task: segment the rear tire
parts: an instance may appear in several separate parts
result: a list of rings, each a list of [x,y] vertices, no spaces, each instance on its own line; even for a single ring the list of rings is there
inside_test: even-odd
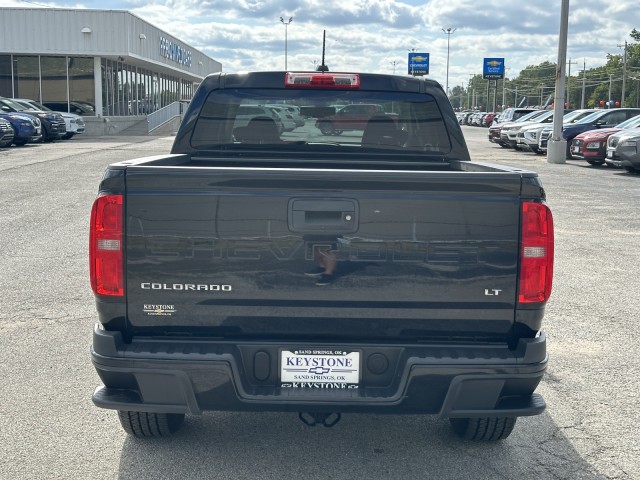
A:
[[[467,440],[480,441],[497,441],[507,438],[512,432],[516,422],[517,417],[500,417],[496,418],[451,418],[450,423],[455,433],[460,437]]]
[[[334,129],[330,122],[324,121],[326,122],[322,122],[318,125],[320,130],[323,135],[333,135],[334,133]]]
[[[184,421],[184,414],[168,414],[128,411],[118,411],[118,415],[122,428],[130,435],[141,438],[158,437],[168,436],[177,431]]]

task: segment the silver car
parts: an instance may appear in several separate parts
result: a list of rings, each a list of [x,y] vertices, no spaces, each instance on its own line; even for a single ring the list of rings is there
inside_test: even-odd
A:
[[[624,130],[610,136],[607,142],[607,152],[605,160],[608,166],[618,167],[622,167],[629,172],[640,172],[640,128],[635,128]]]

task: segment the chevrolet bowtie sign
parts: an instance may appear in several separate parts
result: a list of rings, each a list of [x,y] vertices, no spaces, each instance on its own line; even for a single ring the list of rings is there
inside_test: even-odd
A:
[[[495,80],[504,78],[504,58],[484,58],[483,79],[488,79]]]
[[[429,53],[420,53],[410,52],[408,55],[408,74],[414,76],[429,75]]]

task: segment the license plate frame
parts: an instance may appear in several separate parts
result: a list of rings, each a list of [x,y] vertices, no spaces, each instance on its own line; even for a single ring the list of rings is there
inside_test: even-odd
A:
[[[362,352],[358,350],[348,350],[330,347],[318,347],[288,348],[284,347],[280,349],[279,362],[279,377],[281,387],[296,389],[356,389],[360,386],[362,366]]]

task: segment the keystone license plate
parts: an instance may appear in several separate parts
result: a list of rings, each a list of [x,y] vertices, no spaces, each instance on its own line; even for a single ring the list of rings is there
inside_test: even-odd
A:
[[[299,349],[282,350],[280,362],[281,388],[336,389],[357,389],[360,377],[360,351],[346,351],[338,349],[308,348]]]

